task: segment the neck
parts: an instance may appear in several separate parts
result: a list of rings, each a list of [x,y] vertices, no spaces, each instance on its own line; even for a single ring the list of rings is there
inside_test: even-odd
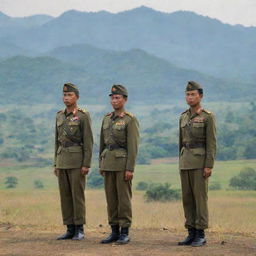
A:
[[[115,115],[117,116],[118,114],[118,116],[125,111],[124,108],[119,108],[121,109],[114,110]]]
[[[67,106],[66,109],[67,113],[71,113],[72,112],[77,108],[77,104],[76,103],[70,106]]]
[[[190,109],[192,114],[197,113],[201,108],[200,102],[199,104],[195,105],[196,106],[191,106]]]

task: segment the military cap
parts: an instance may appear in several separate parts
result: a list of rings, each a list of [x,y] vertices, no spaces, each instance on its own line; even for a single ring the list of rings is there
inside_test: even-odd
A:
[[[128,97],[128,92],[126,88],[122,85],[113,85],[111,89],[111,93],[108,95],[110,96],[114,94],[116,95],[119,94],[117,95],[122,95]]]
[[[63,92],[74,92],[78,98],[79,96],[79,90],[77,86],[69,82],[67,83],[65,83],[63,87]]]
[[[203,90],[200,84],[194,81],[188,81],[186,88],[186,91],[199,90],[201,94],[202,92],[203,94]]]

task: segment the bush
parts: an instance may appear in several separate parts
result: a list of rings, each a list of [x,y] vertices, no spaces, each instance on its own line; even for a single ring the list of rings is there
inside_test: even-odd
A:
[[[39,178],[38,180],[34,180],[34,188],[39,189],[43,189],[44,187],[43,183]]]
[[[147,202],[154,201],[159,201],[164,202],[169,201],[176,200],[180,199],[180,193],[176,190],[171,189],[171,184],[167,183],[163,184],[152,183],[147,190],[145,196],[145,198]]]
[[[219,182],[215,181],[216,182],[212,182],[210,185],[209,183],[209,190],[221,190],[221,186]]]
[[[231,178],[229,184],[229,185],[235,189],[242,190],[256,190],[256,171],[252,168],[247,168],[249,167],[242,169],[238,175]]]
[[[143,181],[142,181],[138,183],[136,187],[136,190],[140,190],[143,191],[148,189],[149,185],[149,184]]]
[[[18,179],[16,177],[12,176],[8,176],[7,178],[6,176],[6,182],[5,180],[6,188],[14,188],[16,187],[18,183]]]
[[[88,179],[87,184],[89,188],[102,188],[103,186],[104,181],[102,176],[100,174],[98,170],[97,169],[93,169],[90,173],[88,177]]]

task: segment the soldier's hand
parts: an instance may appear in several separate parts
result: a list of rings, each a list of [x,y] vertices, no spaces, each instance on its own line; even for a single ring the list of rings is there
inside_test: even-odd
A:
[[[212,169],[210,168],[204,168],[204,172],[203,176],[206,178],[210,177],[212,173]]]
[[[100,175],[104,177],[104,171],[100,169],[99,171]]]
[[[53,170],[55,176],[58,177],[59,173],[59,169],[58,168],[54,168],[54,172]]]
[[[133,172],[128,170],[126,170],[125,173],[125,181],[128,181],[133,179]]]
[[[82,167],[81,170],[81,174],[83,175],[87,175],[89,172],[89,168],[87,167]]]

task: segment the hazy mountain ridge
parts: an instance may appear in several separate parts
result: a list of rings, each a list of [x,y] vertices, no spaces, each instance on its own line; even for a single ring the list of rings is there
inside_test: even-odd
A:
[[[100,49],[87,45],[74,45],[74,46],[58,48],[48,53],[44,56],[34,58],[18,56],[0,62],[0,79],[1,89],[0,93],[4,103],[13,103],[42,102],[49,103],[56,100],[56,95],[59,94],[64,82],[71,81],[78,85],[81,89],[81,96],[91,103],[96,102],[107,102],[107,94],[111,85],[115,83],[119,83],[124,84],[128,87],[131,101],[146,103],[168,103],[184,98],[184,88],[187,81],[193,79],[203,84],[206,92],[206,98],[210,100],[231,100],[234,98],[241,100],[246,100],[251,99],[252,95],[256,91],[253,85],[247,84],[236,83],[215,78],[192,70],[188,70],[177,67],[167,61],[149,54],[144,51],[137,49],[121,52]],[[4,95],[11,95],[5,98]]]
[[[109,13],[104,11],[95,13],[91,12],[80,12],[72,10],[64,13],[57,18],[47,17],[48,21],[37,25],[29,29],[18,26],[8,29],[9,33],[4,39],[20,48],[39,53],[42,53],[63,46],[69,46],[75,44],[89,44],[100,48],[112,50],[129,50],[134,48],[138,48],[146,51],[154,55],[168,60],[176,65],[184,68],[197,70],[203,73],[207,73],[217,77],[237,79],[250,82],[255,80],[255,73],[256,65],[255,61],[256,53],[255,45],[256,41],[256,27],[249,28],[241,26],[233,26],[221,23],[220,21],[185,11],[180,11],[172,13],[164,13],[145,7],[141,7],[135,9],[115,14]]]

